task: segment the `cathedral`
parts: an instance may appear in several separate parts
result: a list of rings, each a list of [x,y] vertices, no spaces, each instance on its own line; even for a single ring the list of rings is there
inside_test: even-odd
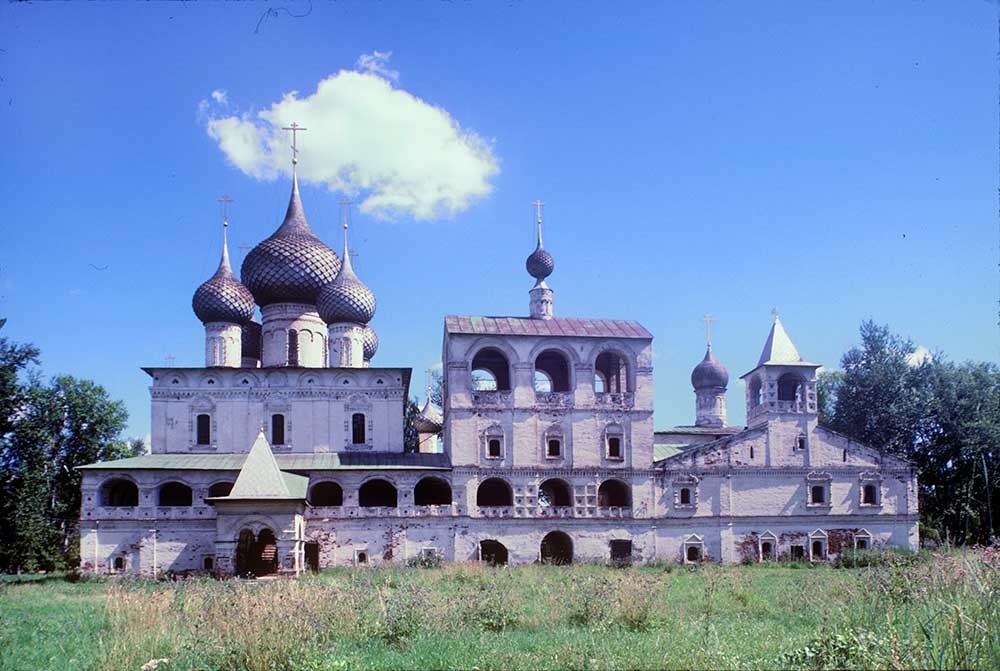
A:
[[[291,194],[282,225],[247,254],[237,279],[228,256],[224,216],[220,267],[193,295],[192,309],[205,328],[205,367],[144,367],[151,381],[151,451],[147,455],[83,466],[80,553],[84,571],[144,574],[208,572],[224,576],[294,575],[327,567],[479,560],[493,564],[703,562],[828,561],[847,549],[918,546],[917,480],[913,466],[819,425],[815,364],[804,360],[776,314],[757,363],[744,376],[747,426],[727,426],[725,395],[730,375],[709,347],[690,377],[695,399],[694,425],[656,431],[653,422],[653,336],[636,321],[556,317],[549,279],[555,262],[543,244],[539,211],[536,249],[527,257],[529,316],[446,316],[444,320],[442,407],[427,401],[411,425],[418,435],[418,451],[405,451],[405,418],[412,369],[375,364],[379,339],[369,324],[376,311],[376,296],[351,267],[346,214],[342,255],[325,245],[307,224],[293,163]]]

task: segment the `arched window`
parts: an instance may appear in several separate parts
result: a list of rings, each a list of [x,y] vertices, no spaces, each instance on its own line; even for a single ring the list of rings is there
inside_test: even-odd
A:
[[[309,503],[315,507],[334,507],[343,505],[343,491],[341,487],[338,483],[330,481],[323,481],[313,485],[309,493]]]
[[[572,506],[572,498],[570,486],[564,481],[560,479],[553,478],[544,481],[539,487],[538,496],[538,505],[543,508],[554,507],[568,507]]]
[[[625,508],[631,506],[631,496],[629,488],[627,484],[619,480],[614,479],[610,479],[601,483],[598,489],[598,507],[606,508],[610,507]]]
[[[288,366],[299,366],[299,343],[298,332],[294,329],[288,331],[287,338],[287,358]]]
[[[234,483],[230,482],[218,482],[211,485],[209,489],[209,497],[226,497],[231,493]]]
[[[285,418],[283,414],[273,414],[271,418],[271,429],[272,445],[285,445]]]
[[[692,502],[691,489],[687,487],[680,488],[679,497],[679,503],[682,505],[691,505]]]
[[[184,483],[178,482],[169,482],[164,484],[159,488],[158,501],[158,506],[191,506],[193,502],[192,489]]]
[[[626,359],[622,356],[614,352],[603,352],[595,359],[595,374],[603,379],[606,393],[618,393],[630,391],[629,385],[628,366]]]
[[[498,541],[490,539],[480,541],[480,560],[491,566],[500,566],[507,565],[508,561],[508,551],[506,547]]]
[[[489,347],[481,350],[474,356],[471,366],[472,370],[472,388],[476,391],[507,391],[511,390],[509,363],[504,353],[497,349]]]
[[[356,445],[366,444],[366,421],[364,413],[354,413],[352,416],[352,443]]]
[[[762,387],[761,380],[755,376],[750,380],[749,389],[749,400],[751,408],[754,408],[760,406],[762,402]]]
[[[787,373],[779,377],[778,382],[778,401],[801,401],[801,390],[802,378],[796,374],[792,373]]]
[[[196,441],[197,445],[211,445],[211,417],[207,414],[199,414],[196,418]]]
[[[490,478],[485,480],[478,486],[477,493],[476,505],[480,507],[508,507],[513,505],[513,495],[511,487],[506,481],[498,478]]]
[[[100,497],[101,505],[105,507],[134,507],[138,505],[139,496],[137,487],[135,483],[129,480],[116,478],[108,481],[103,484],[101,488]]]
[[[545,350],[535,358],[535,390],[539,392],[570,392],[570,384],[569,365],[565,355],[557,350]]]
[[[600,372],[595,372],[594,381],[594,389],[595,393],[605,393],[607,390],[607,381],[604,377]]]
[[[414,505],[451,505],[452,501],[452,490],[450,484],[442,478],[432,477],[424,477],[419,481],[414,489]]]
[[[365,482],[359,489],[359,506],[364,507],[389,507],[393,508],[397,507],[398,495],[396,487],[391,483],[382,479],[375,479]]]
[[[550,563],[560,565],[567,565],[572,563],[573,557],[573,544],[571,539],[566,533],[559,531],[553,531],[546,535],[541,542],[540,551],[540,558],[543,563]]]

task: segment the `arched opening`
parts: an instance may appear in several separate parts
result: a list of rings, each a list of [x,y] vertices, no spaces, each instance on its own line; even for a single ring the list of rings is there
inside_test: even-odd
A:
[[[242,529],[238,538],[236,556],[236,575],[241,576],[253,577],[269,575],[277,572],[278,566],[278,555],[277,540],[273,531],[268,528],[264,528],[255,536],[251,529]]]
[[[135,483],[129,480],[116,478],[108,481],[102,485],[100,496],[101,505],[105,507],[134,507],[138,505],[139,496],[137,487]]]
[[[188,486],[180,482],[169,482],[164,484],[159,488],[158,497],[158,506],[191,506],[193,502],[192,489]]]
[[[480,560],[491,566],[503,566],[508,564],[508,550],[503,544],[495,540],[484,540],[480,542]]]
[[[595,377],[603,378],[604,392],[611,393],[629,392],[628,366],[626,359],[617,353],[613,352],[603,352],[595,359]]]
[[[811,550],[812,548],[812,560],[820,560],[825,558],[825,543],[821,540],[812,540]]]
[[[538,505],[543,508],[552,507],[568,507],[572,506],[572,498],[570,486],[564,481],[560,479],[553,478],[543,481],[539,487],[538,496]]]
[[[877,505],[877,490],[875,484],[865,484],[862,491],[862,503],[868,505]]]
[[[450,484],[442,478],[434,477],[425,477],[419,481],[414,489],[414,505],[451,505],[452,501],[452,490]]]
[[[232,482],[218,482],[213,484],[209,488],[209,497],[224,497],[229,496],[234,485]]]
[[[600,372],[595,372],[594,379],[594,392],[599,394],[607,392],[607,381],[604,377]]]
[[[751,379],[749,385],[749,400],[751,408],[758,407],[762,402],[762,384],[760,379],[756,376]]]
[[[702,555],[702,550],[700,545],[688,545],[686,549],[686,560],[689,562],[697,562],[701,561]]]
[[[391,483],[386,480],[380,479],[368,480],[360,486],[358,495],[360,507],[389,507],[393,508],[397,507],[398,497],[398,493],[396,487]]]
[[[572,563],[573,555],[573,546],[572,541],[566,533],[559,531],[553,531],[546,535],[541,542],[540,551],[540,558],[543,563],[549,563],[559,565],[567,565]]]
[[[209,414],[199,414],[196,418],[196,443],[199,445],[211,445],[211,419]]]
[[[774,559],[774,554],[773,545],[771,541],[762,541],[760,546],[761,560],[764,561],[770,561]]]
[[[364,413],[352,413],[352,443],[356,445],[361,445],[366,443],[366,419]]]
[[[305,543],[304,550],[304,559],[307,570],[314,572],[318,572],[320,568],[319,563],[319,551],[320,547],[318,542],[314,541],[309,541]]]
[[[689,487],[682,487],[679,492],[679,503],[682,505],[691,505],[692,501],[691,490]]]
[[[535,369],[535,390],[539,392],[570,392],[570,385],[569,364],[565,355],[557,350],[545,350],[536,357],[534,365]],[[547,385],[543,384],[543,388],[539,388],[540,376],[543,381],[547,381]]]
[[[341,487],[338,483],[330,481],[323,481],[313,485],[309,492],[308,502],[315,507],[334,507],[343,505],[343,491]]]
[[[475,355],[472,362],[472,389],[478,391],[509,391],[511,387],[509,363],[504,353],[495,348],[484,348]]]
[[[802,378],[796,374],[792,373],[786,373],[779,377],[778,382],[778,401],[801,401],[801,390]]]
[[[513,495],[511,487],[506,481],[498,478],[490,478],[483,481],[478,487],[477,492],[476,505],[480,507],[507,507],[513,505]]]
[[[629,487],[624,482],[614,479],[603,481],[598,489],[598,507],[616,507],[625,508],[631,506],[631,496]]]
[[[271,431],[272,445],[285,445],[285,418],[283,414],[273,414],[271,420]]]

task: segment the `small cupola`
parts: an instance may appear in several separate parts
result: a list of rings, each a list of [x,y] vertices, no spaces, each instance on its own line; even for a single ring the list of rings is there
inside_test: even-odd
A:
[[[542,201],[536,200],[533,204],[536,209],[537,241],[535,250],[527,258],[525,264],[528,274],[536,280],[534,287],[529,291],[530,301],[530,316],[535,319],[553,319],[553,290],[546,284],[545,279],[553,273],[555,267],[553,256],[543,247],[542,228]]]

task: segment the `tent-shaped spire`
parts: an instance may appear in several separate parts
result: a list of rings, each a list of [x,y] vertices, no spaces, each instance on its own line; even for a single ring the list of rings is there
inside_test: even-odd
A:
[[[304,498],[304,486],[308,479],[302,476],[282,472],[279,468],[262,429],[244,462],[236,481],[227,499],[295,499]]]
[[[802,358],[783,326],[776,313],[774,321],[757,365],[774,364],[793,364],[803,362]]]

